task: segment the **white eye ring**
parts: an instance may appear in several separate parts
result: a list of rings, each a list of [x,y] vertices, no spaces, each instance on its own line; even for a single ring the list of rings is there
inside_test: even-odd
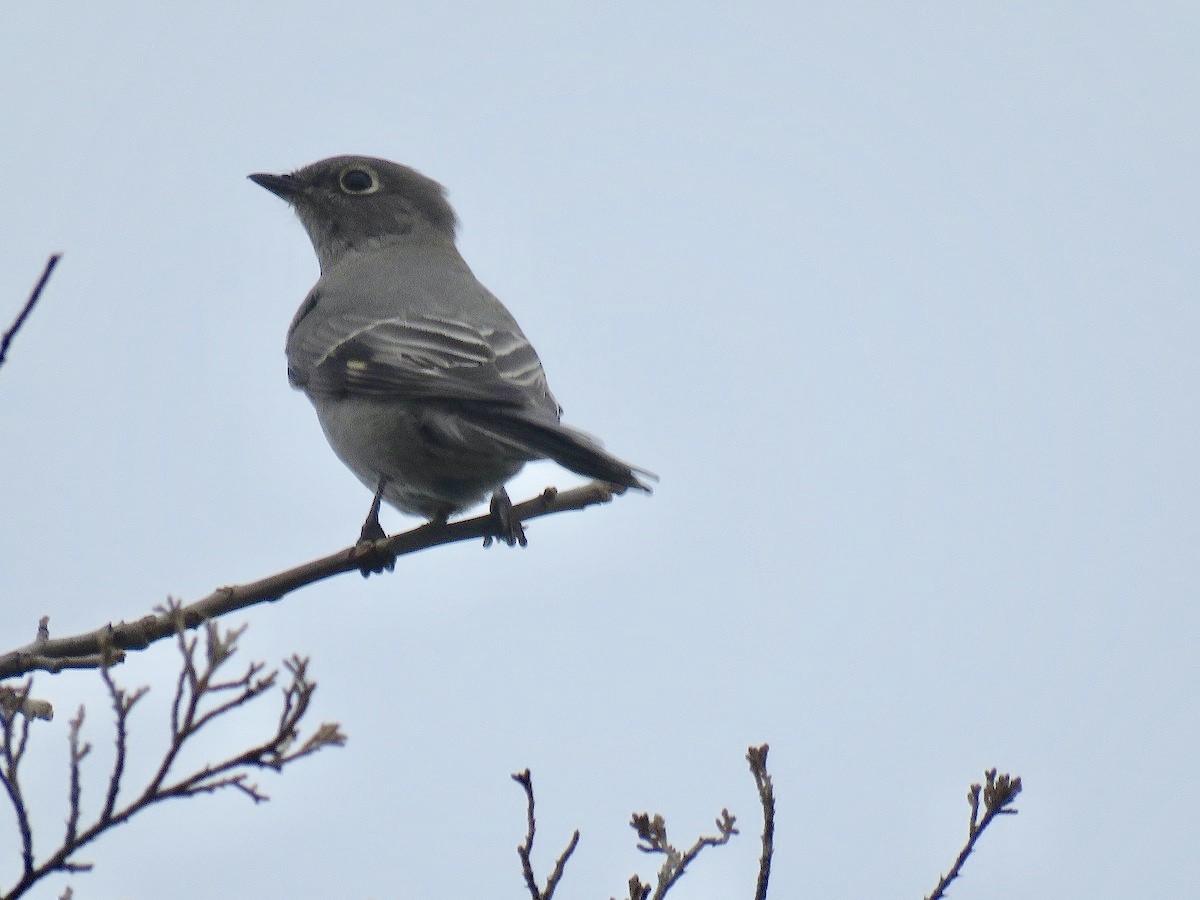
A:
[[[345,193],[353,195],[365,195],[377,192],[381,186],[379,179],[375,172],[363,165],[352,165],[343,170],[339,176],[339,185]]]

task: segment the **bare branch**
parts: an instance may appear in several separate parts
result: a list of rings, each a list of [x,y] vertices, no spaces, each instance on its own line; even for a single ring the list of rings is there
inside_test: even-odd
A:
[[[117,801],[126,762],[127,742],[127,719],[135,704],[148,692],[148,688],[142,687],[129,694],[117,686],[112,678],[108,665],[101,668],[101,676],[109,693],[114,714],[116,752],[103,809],[99,817],[99,821],[108,821],[111,817]]]
[[[577,828],[567,846],[557,860],[544,889],[539,887],[532,867],[531,856],[535,833],[535,804],[530,770],[526,769],[522,772],[510,776],[523,787],[527,798],[527,829],[525,842],[516,848],[520,858],[526,886],[530,893],[532,900],[551,900],[563,874],[567,862],[577,847],[581,834]]]
[[[759,872],[754,900],[766,900],[773,852],[775,804],[772,780],[766,766],[769,747],[766,743],[756,748],[752,746],[748,749],[747,760],[756,783],[764,816],[764,825],[761,839],[762,847]]]
[[[666,857],[658,874],[653,900],[661,900],[686,872],[687,868],[705,847],[727,844],[731,837],[739,832],[735,826],[736,818],[724,808],[715,823],[719,834],[710,837],[700,836],[686,852],[682,853],[668,840],[664,818],[658,814],[634,813],[630,822],[641,842],[636,847],[647,853],[662,853]],[[631,897],[635,888],[641,890],[643,898],[648,888],[630,879]]]
[[[0,367],[4,364],[11,343],[39,300],[52,272],[61,258],[61,254],[52,254],[46,264],[42,274],[23,307],[13,323],[0,340]]]
[[[76,715],[70,722],[69,735],[69,766],[70,776],[69,799],[69,813],[63,845],[72,845],[77,837],[79,820],[81,813],[81,798],[80,763],[90,752],[92,748],[90,743],[80,741],[80,732],[85,719],[85,708],[81,704]]]
[[[73,669],[98,669],[105,665],[105,658],[99,654],[57,657],[43,656],[35,654],[26,654],[21,657],[22,667],[10,675],[0,677],[11,677],[22,674],[29,674],[36,671],[45,671],[53,674],[61,671]],[[118,651],[115,655],[114,662],[124,662],[124,652]],[[8,657],[6,654],[0,661],[7,661]]]
[[[28,743],[30,718],[22,713],[32,685],[31,679],[26,679],[22,686],[13,692],[11,703],[0,705],[0,725],[3,731],[0,747],[0,780],[12,804],[21,836],[23,869],[26,874],[32,871],[34,862],[32,836],[28,808],[23,797],[19,780],[19,768]]]
[[[180,626],[190,630],[209,620],[259,603],[276,601],[295,590],[336,575],[359,571],[364,559],[394,558],[445,544],[481,539],[495,526],[489,515],[445,524],[429,523],[382,540],[362,543],[251,583],[220,588],[201,600],[128,623],[109,624],[89,632],[57,639],[39,639],[24,647],[0,655],[0,680],[39,670],[58,671],[64,668],[98,667],[104,664],[104,648],[110,648],[112,663],[121,661],[121,651],[143,649],[153,642],[175,635]],[[617,491],[609,484],[593,482],[561,493],[549,487],[542,494],[513,507],[513,517],[520,522],[609,502]]]
[[[959,876],[967,858],[972,853],[979,836],[998,815],[1015,815],[1019,811],[1008,808],[1022,789],[1021,777],[1012,777],[1007,774],[997,774],[996,768],[985,771],[986,787],[976,783],[971,785],[967,797],[971,810],[967,840],[948,873],[940,878],[934,891],[925,900],[943,900],[948,886]],[[982,793],[985,809],[983,817],[979,819],[979,802]]]
[[[129,715],[148,688],[129,690],[117,686],[107,665],[100,670],[113,704],[116,752],[102,811],[90,825],[81,828],[81,793],[80,763],[92,748],[80,738],[85,715],[82,708],[71,722],[69,807],[64,840],[46,859],[36,865],[25,800],[21,793],[17,772],[28,740],[28,716],[12,713],[2,716],[3,743],[0,747],[0,776],[13,804],[22,838],[23,875],[6,897],[19,897],[35,883],[53,872],[83,872],[92,865],[71,859],[73,854],[105,831],[120,824],[151,805],[174,797],[190,797],[231,787],[258,803],[269,797],[248,779],[253,768],[282,769],[286,764],[328,746],[344,744],[345,737],[336,723],[324,723],[296,750],[292,750],[299,733],[300,720],[307,711],[317,684],[307,677],[307,661],[295,656],[284,664],[292,679],[283,690],[282,710],[274,733],[258,745],[166,783],[185,743],[216,718],[250,703],[276,683],[277,672],[262,674],[262,664],[250,663],[239,677],[221,681],[217,677],[236,651],[236,642],[243,629],[222,630],[209,623],[202,652],[196,637],[188,638],[181,629],[177,635],[182,669],[171,714],[171,739],[160,764],[143,789],[123,806],[120,801],[121,785],[125,774]],[[162,614],[182,623],[178,604],[164,609]],[[104,648],[100,654],[111,661],[113,655]],[[31,686],[26,681],[22,691],[27,694]]]
[[[633,813],[630,824],[639,837],[638,849],[646,853],[662,853],[666,858],[658,873],[655,885],[645,883],[635,874],[628,882],[628,900],[650,900],[653,888],[653,900],[661,900],[684,875],[688,867],[705,848],[726,844],[739,831],[736,827],[736,818],[724,808],[716,822],[717,834],[712,836],[700,836],[686,852],[682,852],[669,840],[664,818],[660,814]],[[746,757],[757,786],[764,817],[762,848],[757,886],[755,896],[756,900],[765,900],[768,886],[773,850],[775,804],[772,780],[766,766],[769,747],[765,744],[758,747],[750,746]]]

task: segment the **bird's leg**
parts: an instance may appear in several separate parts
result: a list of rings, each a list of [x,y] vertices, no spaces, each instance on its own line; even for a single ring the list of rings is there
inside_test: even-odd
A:
[[[379,513],[387,477],[381,476],[367,517],[361,529],[358,545],[371,544],[388,536],[379,522]],[[364,579],[371,574],[382,573],[385,569],[390,572],[394,570],[395,559],[387,554],[377,553],[372,549],[363,556],[359,569]]]
[[[369,511],[360,533],[359,543],[383,539],[387,536],[379,521],[379,514],[384,490],[386,483],[386,476],[381,476]]]
[[[492,496],[489,510],[492,521],[490,533],[484,536],[484,547],[490,546],[495,537],[512,547],[517,544],[523,547],[527,546],[527,541],[521,521],[513,513],[513,505],[505,488],[501,486]]]

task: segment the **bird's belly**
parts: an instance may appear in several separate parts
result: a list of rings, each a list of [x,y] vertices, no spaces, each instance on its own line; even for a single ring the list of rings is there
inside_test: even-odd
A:
[[[385,478],[384,499],[401,511],[431,519],[443,518],[474,506],[515,475],[529,457],[456,416],[451,411],[427,404],[356,399],[312,399],[325,435],[336,454],[372,493],[377,490],[381,478]]]

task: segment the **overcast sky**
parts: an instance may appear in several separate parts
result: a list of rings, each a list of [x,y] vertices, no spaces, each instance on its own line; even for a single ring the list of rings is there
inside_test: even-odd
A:
[[[674,899],[752,896],[760,821],[745,748],[768,741],[780,805],[772,897],[924,897],[966,833],[966,787],[992,765],[1026,779],[1019,812],[984,837],[955,898],[1198,896],[1198,499],[1200,13],[1194,3],[856,3],[418,4],[414,3],[10,4],[0,36],[0,170],[6,173],[0,263],[0,320],[8,325],[52,250],[66,256],[0,374],[0,650],[30,641],[43,613],[58,637],[144,614],[169,595],[186,600],[334,551],[354,540],[371,497],[328,449],[308,402],[286,384],[283,332],[318,270],[303,230],[285,205],[244,178],[354,151],[406,162],[445,184],[462,221],[460,248],[480,279],[508,304],[539,351],[568,423],[601,436],[612,451],[662,475],[656,494],[535,522],[527,550],[460,545],[404,559],[390,577],[340,577],[246,614],[245,660],[307,654],[319,686],[312,721],[339,720],[350,742],[261,782],[273,799],[260,807],[232,794],[159,807],[85,850],[96,872],[69,878],[78,898],[520,897],[524,798],[508,774],[530,766],[540,806],[536,865],[543,876],[575,827],[583,832],[559,898],[623,897],[631,873],[651,878],[659,862],[636,851],[630,812],[661,812],[680,844],[709,831],[722,806],[738,815],[744,834],[699,858]],[[43,851],[64,821],[67,721],[80,701],[89,704],[86,808],[97,809],[112,737],[95,673],[36,678],[59,715],[37,728],[27,774]],[[123,684],[154,686],[133,726],[137,774],[162,742],[176,654],[162,643],[116,672]],[[275,711],[265,705],[200,748],[214,757],[266,734]],[[578,479],[542,462],[509,485],[515,500]],[[0,885],[14,882],[19,863],[12,818],[0,813]],[[68,879],[57,877],[33,895],[56,898]],[[389,531],[418,523],[390,510]]]

